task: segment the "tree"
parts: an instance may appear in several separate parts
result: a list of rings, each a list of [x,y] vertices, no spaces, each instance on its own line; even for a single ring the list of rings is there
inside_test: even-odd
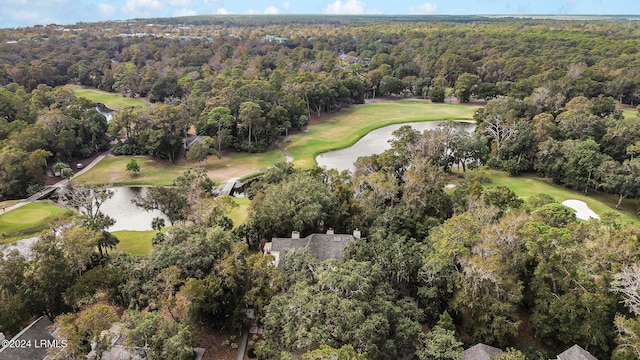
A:
[[[328,186],[319,180],[309,175],[302,173],[295,173],[280,183],[267,186],[262,192],[253,199],[250,209],[250,216],[258,232],[265,238],[269,238],[275,235],[280,236],[288,235],[293,231],[299,231],[303,234],[308,234],[319,230],[323,223],[327,223],[336,201]]]
[[[190,149],[187,151],[186,156],[188,161],[202,163],[203,161],[206,162],[207,158],[210,153],[210,150],[207,144],[201,143],[197,143],[192,145]]]
[[[61,347],[51,347],[48,354],[54,359],[85,359],[92,349],[92,344],[95,344],[95,349],[99,359],[102,353],[111,345],[111,336],[102,334],[105,330],[109,330],[113,324],[119,319],[116,309],[112,306],[101,304],[94,304],[76,314],[71,313],[63,314],[57,317],[53,326],[55,329],[54,333],[57,339],[62,343],[66,342],[67,346]]]
[[[616,205],[616,209],[621,209],[623,199],[629,197],[636,197],[640,196],[640,159],[626,160],[621,164],[614,160],[609,160],[602,163],[597,169],[600,186],[607,192],[618,194],[618,201]]]
[[[26,306],[27,296],[28,292],[25,291],[24,282],[28,264],[26,260],[16,249],[5,254],[0,260],[0,322],[4,331],[13,333],[17,333],[30,314]]]
[[[475,87],[480,83],[480,79],[478,75],[467,73],[461,73],[458,77],[455,83],[455,92],[456,96],[460,102],[465,103],[470,102],[470,97]]]
[[[136,159],[130,159],[130,160],[126,165],[126,171],[131,171],[134,176],[139,174],[140,170],[140,167]]]
[[[230,128],[235,125],[235,118],[231,115],[231,111],[226,107],[216,107],[211,109],[207,117],[207,125],[217,126],[216,136],[217,142],[218,156],[221,156],[222,152],[222,147],[223,141],[229,134]]]
[[[131,97],[135,97],[138,90],[139,76],[138,70],[134,64],[130,62],[126,62],[128,63],[121,64],[116,67],[114,74],[114,81],[115,79],[114,88],[116,90],[123,93],[123,96],[127,94]]]
[[[416,338],[420,332],[418,323],[419,313],[414,305],[395,300],[394,293],[386,281],[378,266],[363,262],[348,261],[343,264],[335,264],[318,274],[318,282],[313,284],[298,283],[285,293],[274,297],[266,308],[263,321],[265,340],[258,348],[259,355],[271,358],[280,351],[307,350],[311,347],[326,345],[336,348],[349,344],[359,353],[367,353],[373,359],[397,359],[414,350]]]
[[[214,319],[221,319],[224,315],[218,313],[223,311],[219,306],[223,300],[222,295],[224,294],[219,277],[212,274],[202,279],[191,278],[187,279],[181,290],[181,294],[185,297],[188,302],[187,307],[187,320],[193,324],[197,324],[207,326],[213,326],[217,325]]]
[[[443,103],[445,100],[445,89],[442,87],[438,85],[433,85],[429,90],[428,95],[432,102],[437,103]]]
[[[66,205],[71,206],[80,213],[85,226],[92,230],[101,232],[101,236],[98,244],[98,249],[101,256],[109,249],[115,248],[119,241],[116,237],[107,231],[108,228],[115,224],[115,220],[109,216],[104,214],[100,209],[103,204],[114,195],[114,191],[107,186],[87,186],[80,184],[74,184],[68,183],[62,190],[60,197],[60,201]]]
[[[60,177],[64,179],[70,179],[73,175],[73,171],[69,166],[69,165],[64,163],[58,162],[60,163],[56,163],[53,167],[54,173],[59,174]]]
[[[416,356],[421,360],[458,360],[461,358],[463,351],[462,343],[457,339],[453,330],[445,329],[439,326],[435,326],[430,332],[425,335],[420,337],[418,348],[416,351]]]
[[[32,247],[34,259],[25,270],[23,284],[25,297],[23,299],[27,307],[31,313],[36,313],[45,314],[52,318],[64,312],[68,309],[64,302],[62,295],[72,284],[77,275],[73,264],[65,254],[63,249],[58,245],[55,233],[52,231],[43,235]]]
[[[189,120],[186,105],[182,104],[177,106],[172,106],[163,104],[155,107],[150,112],[147,125],[140,130],[139,139],[140,143],[147,149],[148,153],[154,156],[167,159],[172,162],[174,162],[183,149],[183,139],[187,129]]]
[[[306,353],[302,355],[302,360],[323,360],[327,359],[344,360],[367,360],[367,354],[358,354],[355,350],[352,345],[344,345],[338,349],[335,349],[331,347],[323,344],[320,348]]]
[[[129,312],[124,315],[125,322],[130,330],[128,332],[127,341],[129,345],[137,347],[143,350],[143,355],[146,359],[153,360],[171,359],[180,360],[191,360],[194,356],[193,345],[195,340],[187,325],[177,323],[166,319],[156,312],[151,312],[144,314]]]
[[[519,350],[513,348],[509,348],[504,352],[495,357],[496,360],[526,360],[526,356]]]
[[[153,210],[158,210],[165,214],[172,225],[180,221],[185,221],[188,215],[189,205],[187,201],[186,195],[183,190],[177,187],[171,187],[155,186],[149,188],[144,196],[130,200],[135,204],[143,208],[148,211]]]
[[[102,236],[101,232],[86,227],[74,226],[62,230],[60,241],[66,255],[69,259],[78,275],[82,274],[87,268],[90,262],[94,249],[98,246]]]
[[[640,266],[636,264],[630,266],[626,266],[622,268],[620,273],[616,274],[612,283],[612,290],[622,295],[622,302],[634,317],[630,318],[622,315],[617,315],[615,319],[615,325],[618,332],[618,336],[617,341],[619,345],[616,350],[617,353],[623,353],[628,352],[636,357],[640,357],[640,318],[637,317],[640,315]]]
[[[243,128],[248,128],[248,138],[249,144],[248,149],[251,153],[252,145],[251,146],[252,139],[252,132],[253,126],[261,122],[263,118],[262,115],[262,110],[258,104],[252,101],[248,101],[241,104],[239,110],[238,119]]]
[[[515,135],[515,124],[508,122],[503,119],[501,115],[496,115],[491,118],[485,119],[482,125],[482,129],[487,136],[493,141],[495,145],[495,150],[496,158],[499,162],[502,148],[505,142],[511,138]]]

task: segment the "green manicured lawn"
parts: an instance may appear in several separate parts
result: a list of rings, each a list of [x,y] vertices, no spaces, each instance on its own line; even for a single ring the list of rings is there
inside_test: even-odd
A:
[[[119,110],[127,106],[140,107],[140,108],[149,106],[149,104],[138,98],[132,98],[124,97],[120,94],[116,93],[111,93],[95,89],[84,88],[76,85],[67,85],[73,91],[76,96],[85,98],[94,102],[102,103],[112,110]]]
[[[638,111],[635,109],[626,108],[622,110],[624,118],[630,119],[634,119],[637,118],[638,114]]]
[[[308,132],[292,135],[285,145],[287,149],[294,158],[294,163],[297,167],[308,168],[314,166],[316,155],[328,151],[345,148],[353,144],[369,132],[373,130],[387,125],[406,122],[449,120],[471,120],[478,106],[453,104],[436,104],[420,100],[404,100],[400,101],[387,101],[355,106],[342,110],[336,115],[320,123],[309,126]]]
[[[246,198],[233,198],[233,200],[238,206],[232,209],[229,216],[233,222],[235,228],[236,227],[242,224],[247,222],[249,215],[248,213],[251,200],[245,197]]]
[[[45,230],[49,229],[48,223],[60,217],[70,217],[74,213],[70,210],[57,206],[45,201],[39,201],[22,206],[23,207],[4,213],[0,214],[0,243],[7,243],[24,238],[32,237]]]
[[[90,170],[73,180],[77,182],[88,184],[112,184],[118,186],[141,185],[170,185],[174,179],[190,168],[196,169],[200,164],[194,163],[188,163],[184,161],[172,164],[166,161],[161,161],[148,156],[107,156]],[[276,149],[263,153],[254,154],[240,153],[233,153],[220,159],[214,156],[210,156],[207,163],[202,165],[214,181],[220,182],[232,177],[241,177],[258,170],[286,160],[280,150]],[[136,159],[140,167],[140,173],[134,176],[126,170],[126,164],[132,159]]]
[[[190,166],[174,164],[157,160],[146,156],[107,156],[87,172],[76,178],[72,181],[88,184],[111,184],[120,186],[135,185],[170,185],[174,179],[190,167]],[[140,167],[140,174],[133,176],[131,173],[126,171],[126,164],[132,159],[136,159]]]
[[[492,187],[500,185],[509,187],[513,191],[520,197],[524,199],[536,194],[543,193],[552,196],[556,201],[561,202],[566,200],[573,199],[584,201],[593,211],[600,215],[606,211],[614,211],[620,215],[623,222],[631,222],[640,224],[640,220],[636,214],[636,210],[638,209],[639,201],[634,199],[627,199],[623,200],[622,209],[616,211],[615,206],[618,200],[617,196],[613,195],[596,192],[591,192],[586,195],[582,192],[569,189],[559,185],[556,185],[547,179],[540,178],[534,175],[527,175],[515,177],[510,177],[505,172],[491,171],[487,171],[493,182],[487,186]]]
[[[153,230],[148,231],[116,231],[112,232],[120,241],[119,243],[113,251],[112,255],[115,257],[118,253],[126,252],[135,255],[145,256],[150,254],[152,250],[152,245],[151,240],[157,232]]]

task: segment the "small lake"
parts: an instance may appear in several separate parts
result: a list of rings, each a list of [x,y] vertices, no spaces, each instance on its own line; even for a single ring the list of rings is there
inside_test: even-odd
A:
[[[393,138],[392,133],[404,125],[408,125],[420,132],[427,130],[434,130],[443,122],[439,121],[427,121],[425,122],[413,122],[390,125],[371,131],[353,145],[344,149],[326,152],[321,154],[316,157],[316,161],[319,167],[325,166],[328,168],[334,168],[340,171],[345,170],[354,171],[354,163],[358,157],[379,154],[392,147],[388,141]],[[469,132],[475,131],[475,123],[471,122],[456,122],[457,125]]]
[[[143,231],[148,230],[152,230],[151,223],[154,218],[159,217],[164,219],[166,225],[170,225],[168,218],[161,212],[157,210],[147,211],[131,202],[131,200],[138,196],[144,196],[148,190],[146,187],[113,187],[114,195],[103,204],[100,209],[103,213],[115,219],[116,223],[108,229],[108,231],[131,230]]]

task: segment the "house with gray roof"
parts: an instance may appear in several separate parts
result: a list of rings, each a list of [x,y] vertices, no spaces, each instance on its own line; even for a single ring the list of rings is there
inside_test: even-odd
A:
[[[501,349],[490,346],[485,344],[479,343],[465,350],[462,355],[461,360],[489,360],[493,359],[499,355],[503,352]]]
[[[489,360],[494,359],[504,352],[500,349],[481,343],[475,345],[464,351],[461,360]],[[574,345],[551,360],[598,360],[598,359],[578,345]]]
[[[356,239],[360,237],[360,230],[355,230],[353,234],[335,234],[333,230],[329,229],[326,234],[322,234],[314,233],[304,238],[300,238],[300,233],[296,231],[292,232],[291,238],[272,238],[272,241],[264,245],[264,253],[274,255],[274,265],[280,269],[285,260],[286,254],[298,249],[304,249],[317,256],[322,261],[330,259],[342,260],[345,248]]]
[[[578,345],[574,345],[565,351],[558,355],[557,354],[557,360],[596,360],[598,359]]]
[[[10,339],[11,345],[0,348],[0,360],[42,360],[48,358],[48,348],[55,346],[64,346],[64,344],[56,341],[48,328],[53,324],[48,317],[42,316],[29,325]]]

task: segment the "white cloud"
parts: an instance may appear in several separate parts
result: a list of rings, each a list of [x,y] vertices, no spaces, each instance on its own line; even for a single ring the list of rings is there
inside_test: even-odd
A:
[[[167,0],[167,4],[171,6],[177,6],[182,7],[184,8],[193,6],[191,0]]]
[[[102,17],[107,18],[113,17],[117,12],[117,11],[116,7],[108,4],[102,4],[102,3],[97,5],[98,12]]]
[[[273,6],[269,6],[271,7],[266,8],[264,12],[264,14],[279,14],[279,10],[275,7]]]
[[[289,10],[290,6],[290,5],[289,1],[286,1],[282,3],[282,7],[286,10]]]
[[[229,14],[227,10],[223,8],[219,8],[216,10],[216,14],[220,15],[224,15]]]
[[[179,17],[182,16],[192,16],[197,14],[195,10],[191,9],[183,8],[181,8],[174,11],[173,12],[173,16]]]
[[[434,3],[426,2],[422,4],[417,6],[411,6],[409,9],[410,14],[417,15],[422,15],[435,14],[437,11],[437,5]]]
[[[325,7],[321,10],[325,14],[356,14],[377,13],[377,10],[366,10],[366,2],[358,0],[345,0],[347,1],[336,0]]]
[[[122,10],[127,16],[150,16],[154,13],[159,11],[162,9],[162,5],[159,1],[155,0],[126,0],[125,4],[123,5]]]
[[[207,5],[218,6],[222,5],[222,0],[204,0],[204,3]]]
[[[257,10],[251,9],[247,10],[247,12],[246,13],[250,15],[258,15],[267,14],[271,15],[275,14],[279,14],[279,10],[274,6],[270,6],[263,11],[262,12]]]

